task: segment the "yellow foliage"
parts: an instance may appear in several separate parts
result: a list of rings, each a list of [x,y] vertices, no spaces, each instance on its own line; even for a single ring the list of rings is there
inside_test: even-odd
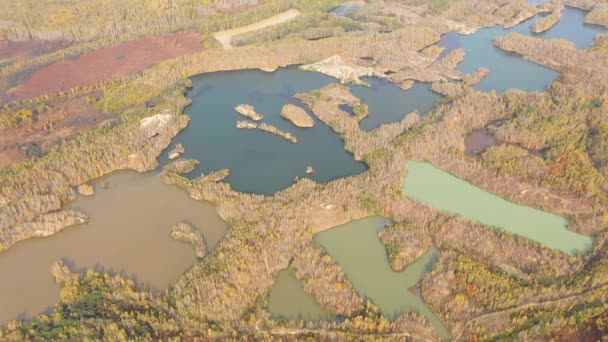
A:
[[[63,26],[70,23],[75,22],[80,16],[73,10],[65,9],[59,11],[52,15],[50,17],[47,22],[47,25],[52,26]]]

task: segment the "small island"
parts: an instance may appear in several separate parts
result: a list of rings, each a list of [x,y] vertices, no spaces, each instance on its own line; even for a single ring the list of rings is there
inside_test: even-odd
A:
[[[171,233],[171,237],[176,240],[186,242],[192,244],[195,249],[196,254],[197,258],[204,258],[207,253],[207,249],[206,244],[202,235],[199,230],[198,230],[191,225],[187,223],[180,223],[173,226]]]
[[[259,121],[263,119],[263,116],[257,113],[254,108],[253,106],[246,104],[241,104],[236,107],[235,106],[235,111],[244,116],[250,119],[255,121]]]
[[[282,117],[292,122],[295,126],[303,128],[309,128],[314,127],[314,121],[305,111],[305,110],[295,105],[287,104],[282,108],[281,113],[281,117]]]
[[[240,129],[256,129],[280,136],[294,144],[297,143],[297,138],[289,132],[285,132],[272,125],[266,123],[262,123],[258,124],[253,122],[241,120],[236,122],[236,127]]]

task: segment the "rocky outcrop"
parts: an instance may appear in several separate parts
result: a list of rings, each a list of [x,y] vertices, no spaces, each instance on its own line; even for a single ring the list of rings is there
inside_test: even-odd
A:
[[[168,158],[171,160],[173,160],[177,158],[182,154],[186,151],[185,150],[182,144],[177,144],[174,148],[169,154]]]
[[[263,116],[257,113],[254,108],[253,106],[246,104],[241,104],[234,108],[236,112],[252,120],[257,121],[262,120]]]
[[[173,119],[173,115],[169,114],[157,114],[152,116],[144,118],[140,120],[140,129],[147,133],[148,137],[152,137],[158,135],[164,128],[168,126]]]
[[[187,223],[180,223],[173,226],[171,233],[171,237],[176,240],[189,243],[195,248],[197,258],[204,258],[207,252],[206,244],[202,235],[199,230]]]
[[[292,122],[295,126],[299,127],[306,128],[314,127],[314,120],[307,114],[305,110],[297,106],[291,104],[287,104],[282,108],[281,113],[281,117],[282,117]]]
[[[90,184],[86,183],[78,186],[77,190],[80,195],[86,196],[90,196],[94,194],[95,193],[94,189]]]
[[[370,86],[369,84],[360,80],[360,77],[371,76],[384,77],[384,75],[375,71],[374,67],[366,67],[344,62],[339,55],[336,55],[316,63],[302,66],[299,68],[309,71],[315,71],[339,79],[341,83],[351,83]]]
[[[256,129],[257,127],[257,123],[252,122],[244,120],[240,120],[236,122],[236,127],[240,129]]]

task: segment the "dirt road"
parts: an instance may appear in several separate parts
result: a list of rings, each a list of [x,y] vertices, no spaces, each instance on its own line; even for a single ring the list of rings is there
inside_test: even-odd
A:
[[[214,33],[213,36],[221,43],[224,48],[229,49],[233,47],[231,43],[232,37],[237,35],[243,33],[259,30],[267,27],[276,25],[293,19],[300,15],[300,12],[296,9],[291,9],[253,24],[229,30],[222,31]]]

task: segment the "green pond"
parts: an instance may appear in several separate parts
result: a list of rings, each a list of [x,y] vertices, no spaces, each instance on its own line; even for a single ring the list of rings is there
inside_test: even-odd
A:
[[[395,319],[400,315],[411,312],[418,312],[427,318],[440,338],[449,338],[449,333],[437,317],[425,304],[418,293],[409,289],[420,282],[425,273],[431,270],[439,253],[438,249],[432,248],[403,271],[395,272],[389,265],[386,248],[380,241],[379,234],[386,226],[389,221],[382,217],[372,217],[352,222],[317,234],[314,239],[322,245],[341,267],[357,291],[359,295],[372,301],[379,309],[382,314],[391,319]]]
[[[593,241],[591,237],[575,233],[567,229],[567,221],[562,217],[535,209],[515,204],[478,188],[471,184],[433,166],[432,164],[414,161],[407,161],[408,171],[403,187],[403,191],[408,197],[429,205],[439,210],[460,215],[469,220],[499,228],[540,243],[547,247],[569,254],[582,254],[591,248]]]
[[[294,271],[291,269],[286,269],[279,272],[276,277],[274,285],[269,293],[268,304],[268,310],[271,312],[273,319],[284,320],[299,320],[310,321],[331,320],[336,318],[329,311],[324,309],[316,300],[313,296],[305,292],[303,282],[296,278]]]
[[[435,314],[425,305],[415,287],[426,273],[431,270],[439,253],[434,247],[401,272],[395,272],[389,265],[386,249],[379,239],[379,234],[386,226],[389,221],[381,217],[370,217],[333,228],[317,234],[314,239],[326,249],[329,254],[333,257],[349,279],[360,296],[373,302],[379,309],[381,313],[390,319],[395,319],[399,316],[411,312],[417,312],[427,318],[435,330],[436,334],[443,339],[449,338],[450,334]],[[319,317],[319,307],[311,304],[305,307],[300,302],[307,302],[311,299],[303,292],[301,286],[292,285],[296,280],[277,282],[271,291],[271,304],[269,308],[273,316],[289,319],[296,319],[300,317]],[[273,304],[272,299],[273,293],[281,293],[284,302],[280,304]]]

